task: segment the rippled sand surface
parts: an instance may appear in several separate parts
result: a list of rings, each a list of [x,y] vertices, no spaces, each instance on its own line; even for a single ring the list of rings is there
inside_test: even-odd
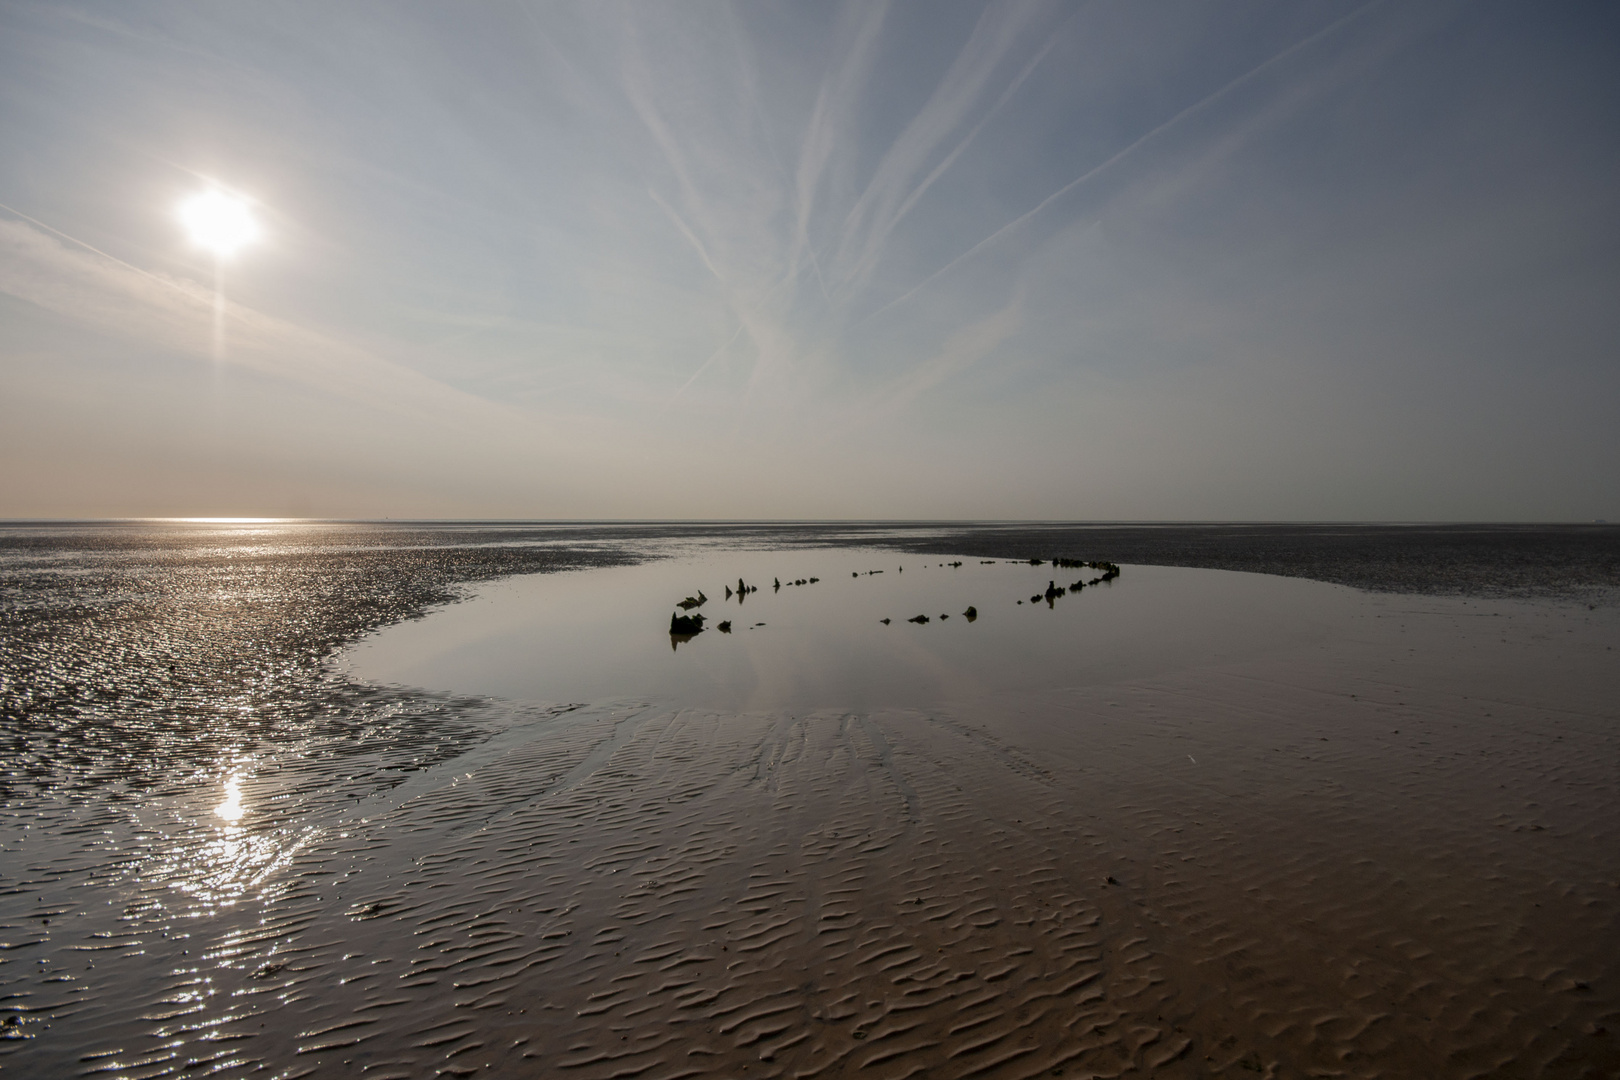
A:
[[[856,580],[843,565],[861,552],[750,555],[812,573],[811,556],[839,571],[728,607],[707,588],[715,558],[515,580],[356,648],[298,719],[228,744],[197,725],[205,750],[151,749],[172,773],[161,783],[115,755],[81,750],[71,770],[46,759],[76,745],[67,726],[28,743],[42,759],[31,786],[10,771],[0,883],[0,1005],[13,1016],[0,1067],[24,1075],[268,1075],[843,1076],[1616,1076],[1620,772],[1615,613],[1529,603],[1375,596],[1307,582],[1127,566],[1119,582],[1033,605],[1025,578],[1081,575],[1005,564],[940,567]],[[672,586],[690,579],[735,626],[672,647],[660,623],[643,639],[637,602],[667,622]],[[687,674],[596,697],[615,667],[640,658]],[[840,680],[771,677],[796,657],[845,672],[861,707],[838,703]],[[924,626],[872,616],[924,594],[950,597]],[[967,625],[955,603],[972,594],[982,615]],[[574,658],[558,634],[595,644]]]

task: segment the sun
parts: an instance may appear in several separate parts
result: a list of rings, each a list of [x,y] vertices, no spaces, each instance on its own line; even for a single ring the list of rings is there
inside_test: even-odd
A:
[[[247,201],[218,190],[209,190],[188,198],[178,207],[178,216],[195,244],[211,251],[220,259],[228,258],[243,246],[259,238],[260,230]]]

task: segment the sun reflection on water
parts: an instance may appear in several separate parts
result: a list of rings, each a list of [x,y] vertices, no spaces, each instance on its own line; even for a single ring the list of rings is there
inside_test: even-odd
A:
[[[224,781],[225,801],[214,808],[214,813],[225,821],[233,824],[239,821],[246,811],[241,802],[240,780],[237,775],[233,774]]]
[[[161,881],[190,900],[195,914],[232,906],[269,886],[276,872],[286,865],[309,840],[309,830],[281,827],[249,808],[252,801],[251,771],[238,759],[224,773],[214,772],[208,782],[221,784],[224,798],[203,817],[191,817],[191,822],[142,873],[149,880]]]

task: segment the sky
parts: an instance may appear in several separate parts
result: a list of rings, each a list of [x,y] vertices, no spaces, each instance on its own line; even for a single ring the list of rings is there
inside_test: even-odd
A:
[[[1620,8],[1611,3],[1126,0],[1054,3],[545,3],[2,1],[0,21],[0,518],[134,517],[1224,520],[1620,520]],[[226,260],[195,246],[176,216],[182,200],[209,189],[247,200],[262,235]]]

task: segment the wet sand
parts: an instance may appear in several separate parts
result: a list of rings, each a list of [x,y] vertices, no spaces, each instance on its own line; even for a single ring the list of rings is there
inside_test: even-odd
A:
[[[136,807],[14,791],[6,806],[4,991],[24,1030],[0,1064],[22,1075],[161,1075],[204,1070],[277,1075],[838,1076],[1617,1076],[1620,824],[1620,620],[1611,609],[1539,602],[1372,595],[1334,588],[1329,629],[1260,635],[1260,647],[1187,651],[1167,662],[1024,686],[986,685],[915,706],[722,708],[701,699],[534,704],[375,690],[384,708],[288,741],[241,748],[238,823],[221,823],[219,768],[143,793]],[[1107,602],[1129,599],[1130,566]]]
[[[362,938],[345,932],[346,947],[416,965],[418,980],[379,979],[373,1024],[407,1075],[443,1059],[521,1072],[524,1059],[570,1075],[946,1076],[1145,1075],[1612,1076],[1620,846],[1616,817],[1615,625],[1538,609],[1501,611],[1433,601],[1370,606],[1346,639],[1253,660],[1069,691],[1005,693],[973,707],[771,716],[652,709],[580,718],[563,738],[531,741],[400,820],[435,822],[410,883],[355,896],[385,912]]]

